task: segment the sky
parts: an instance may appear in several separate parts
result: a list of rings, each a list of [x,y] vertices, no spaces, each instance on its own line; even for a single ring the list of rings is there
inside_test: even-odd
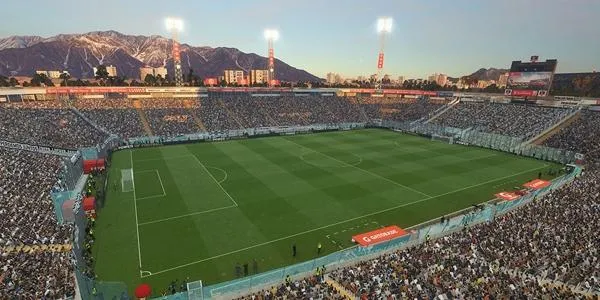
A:
[[[267,46],[262,34],[265,28],[277,28],[280,32],[280,38],[275,45],[275,56],[293,66],[323,77],[329,72],[339,73],[346,78],[376,73],[379,38],[375,28],[378,17],[391,17],[394,21],[392,32],[385,37],[385,57],[384,72],[394,77],[423,78],[433,73],[442,73],[457,77],[469,74],[483,67],[509,68],[512,60],[528,60],[531,55],[539,55],[541,60],[558,58],[558,72],[589,72],[600,66],[600,0],[362,0],[310,0],[296,1],[274,0],[169,0],[71,0],[49,1],[35,0],[30,1],[6,1],[3,5],[3,15],[0,19],[0,37],[15,35],[37,35],[46,37],[62,33],[81,33],[100,30],[115,30],[125,34],[169,36],[163,23],[166,16],[181,17],[185,22],[185,29],[180,38],[182,42],[195,46],[232,47],[266,56]]]

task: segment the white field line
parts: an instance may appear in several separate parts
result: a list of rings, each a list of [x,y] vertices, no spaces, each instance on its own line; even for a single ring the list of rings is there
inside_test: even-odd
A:
[[[133,169],[133,160],[132,155],[133,151],[131,149],[130,151],[130,158],[132,177],[134,208],[135,215],[136,231],[137,241],[138,255],[138,259],[139,265],[138,265],[140,273],[140,277],[142,277],[142,273],[141,268],[142,268],[141,249],[140,243],[139,228],[138,216],[137,207],[137,203],[135,187],[135,181]]]
[[[235,206],[239,206],[237,202],[234,199],[223,187],[215,178],[212,174],[200,160],[194,155],[192,155],[194,158],[202,167],[209,175],[215,182],[220,188],[230,199],[233,202]]]
[[[212,166],[207,166],[207,168],[209,168],[221,171],[225,175],[224,178],[217,182],[219,183],[219,184],[224,182],[226,181],[228,177],[228,173],[224,170],[220,168]]]
[[[193,156],[192,154],[189,154],[185,155],[176,156],[166,157],[154,158],[146,159],[139,159],[135,161],[137,162],[141,162],[156,161],[172,159],[185,158]]]
[[[187,217],[192,216],[218,211],[236,207],[238,206],[232,205],[231,206],[223,207],[212,209],[181,215],[150,221],[139,223],[139,226],[147,225],[157,223],[173,220]]]
[[[161,198],[166,196],[166,194],[162,194],[160,195],[154,195],[142,197],[138,197],[136,200],[136,201],[148,199],[157,198]]]
[[[530,169],[517,173],[476,184],[442,194],[421,199],[411,202],[402,204],[392,207],[371,213],[345,220],[294,234],[269,241],[257,244],[218,255],[195,261],[170,268],[155,272],[148,276],[143,277],[147,277],[167,272],[214,259],[262,246],[301,235],[313,232],[334,226],[363,218],[368,217],[399,208],[408,206],[444,196],[494,182],[502,180],[547,167],[548,163],[542,166]]]
[[[147,170],[143,170],[134,172],[135,173],[144,173],[155,172],[160,182],[161,187],[163,192],[161,195],[154,195],[142,197],[136,197],[136,201],[145,199],[158,198],[167,196],[161,177],[158,170],[156,169],[151,169]]]
[[[349,164],[345,162],[333,157],[316,150],[313,149],[300,144],[292,140],[288,139],[283,139],[316,153],[320,154],[333,160],[345,165],[367,173],[371,175],[384,180],[393,184],[404,188],[424,196],[428,197],[432,197],[432,196],[420,191],[399,183],[388,178],[359,167],[355,165]]]
[[[163,191],[163,196],[166,196],[166,191],[165,191],[163,183],[160,175],[158,170],[155,170],[157,175],[160,182],[161,187]]]

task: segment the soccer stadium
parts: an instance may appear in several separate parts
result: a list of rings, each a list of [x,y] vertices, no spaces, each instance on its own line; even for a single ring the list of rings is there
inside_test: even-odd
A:
[[[69,72],[38,71],[24,85],[13,74],[0,80],[0,127],[0,299],[267,299],[598,299],[600,295],[600,98],[593,92],[600,80],[598,73],[557,73],[558,59],[540,60],[537,55],[508,64],[503,90],[481,88],[470,78],[459,79],[464,88],[435,83],[439,77],[417,86],[402,80],[396,86],[383,78],[384,38],[392,32],[392,17],[376,19],[378,39],[377,72],[369,83],[340,87],[285,79],[284,64],[273,56],[280,31],[273,29],[264,30],[269,52],[262,58],[264,81],[256,84],[258,70],[226,69],[200,79],[182,71],[193,49],[179,42],[184,20],[168,17],[165,25],[172,35],[161,67],[139,67],[141,81],[117,79],[115,66],[94,65],[91,81],[70,80]],[[12,47],[0,39],[0,60],[38,45]],[[578,95],[566,82],[594,86]],[[62,47],[75,56],[85,56],[76,46]],[[44,47],[60,42],[60,38],[51,38]],[[165,71],[170,77],[153,75]],[[111,39],[123,38],[110,32]]]

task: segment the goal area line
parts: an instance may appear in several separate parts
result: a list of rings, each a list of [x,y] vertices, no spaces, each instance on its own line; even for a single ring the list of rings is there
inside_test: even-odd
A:
[[[544,164],[544,165],[508,175],[458,189],[437,195],[424,198],[410,202],[404,203],[391,207],[363,215],[315,228],[304,231],[253,245],[217,255],[169,268],[154,272],[148,272],[149,275],[141,275],[141,278],[145,278],[190,266],[240,252],[274,243],[280,241],[317,231],[331,227],[376,215],[386,212],[416,204],[459,192],[491,183],[503,180],[545,168],[549,166],[548,164]]]

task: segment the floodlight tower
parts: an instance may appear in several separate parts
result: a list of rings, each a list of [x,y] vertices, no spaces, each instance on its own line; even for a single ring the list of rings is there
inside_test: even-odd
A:
[[[182,86],[183,82],[183,78],[181,64],[180,50],[180,46],[178,38],[179,32],[183,31],[183,22],[181,19],[173,18],[167,18],[165,22],[166,28],[171,32],[173,45],[172,48],[172,53],[174,64],[175,74],[174,78],[175,80],[176,86]]]
[[[274,59],[274,51],[273,47],[274,41],[276,41],[279,37],[279,32],[276,30],[272,29],[268,29],[264,31],[264,36],[266,40],[267,38],[268,44],[268,73],[269,71],[268,86],[270,87],[272,86],[272,82],[275,78]]]
[[[392,28],[392,18],[388,17],[383,17],[378,19],[377,24],[377,31],[380,38],[380,50],[378,56],[377,67],[377,71],[375,81],[375,88],[378,92],[382,90],[382,79],[381,75],[383,70],[384,62],[384,51],[385,39],[386,33],[390,33]]]

